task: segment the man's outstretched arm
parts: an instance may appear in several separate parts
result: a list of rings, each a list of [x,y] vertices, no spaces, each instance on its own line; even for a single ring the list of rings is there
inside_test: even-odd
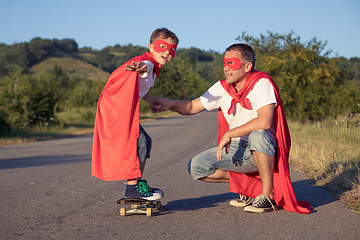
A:
[[[159,112],[164,111],[170,109],[177,112],[182,115],[193,115],[203,111],[206,110],[199,98],[192,100],[175,100],[163,98],[156,98],[151,104],[154,106],[152,107],[154,112]]]

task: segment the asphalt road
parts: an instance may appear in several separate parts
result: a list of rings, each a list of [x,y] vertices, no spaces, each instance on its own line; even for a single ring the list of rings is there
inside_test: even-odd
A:
[[[55,140],[0,147],[0,203],[1,209],[0,226],[0,239],[360,239],[360,215],[352,212],[340,201],[333,198],[324,188],[314,185],[312,181],[296,171],[292,171],[293,184],[298,200],[308,200],[314,208],[311,214],[303,215],[282,210],[263,214],[244,213],[243,209],[230,206],[228,202],[238,196],[229,192],[229,184],[217,184],[193,181],[187,171],[188,160],[196,154],[216,145],[217,124],[216,113],[206,113],[187,117],[179,116],[143,123],[144,127],[153,138],[153,148],[152,155],[147,164],[144,174],[150,185],[164,190],[165,196],[161,200],[163,208],[152,217],[137,215],[121,217],[119,213],[120,206],[116,203],[117,199],[123,196],[124,186],[123,182],[105,182],[90,176],[90,164],[92,139],[91,135]]]

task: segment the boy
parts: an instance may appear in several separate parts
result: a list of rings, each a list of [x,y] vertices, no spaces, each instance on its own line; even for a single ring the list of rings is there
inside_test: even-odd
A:
[[[166,28],[158,28],[152,34],[150,38],[149,51],[143,55],[135,57],[115,70],[110,76],[99,98],[94,130],[92,157],[92,175],[104,181],[110,181],[127,180],[125,194],[125,198],[141,198],[149,200],[155,200],[160,198],[163,194],[162,190],[150,188],[145,180],[142,180],[146,159],[150,157],[151,143],[151,138],[140,125],[139,120],[139,100],[142,98],[150,104],[155,99],[148,90],[153,86],[155,78],[159,76],[160,67],[170,61],[174,56],[179,40],[175,34]]]

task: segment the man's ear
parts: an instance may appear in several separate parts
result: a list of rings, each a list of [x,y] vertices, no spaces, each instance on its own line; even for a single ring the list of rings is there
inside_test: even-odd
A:
[[[251,72],[253,65],[253,63],[251,62],[247,62],[245,66],[245,72]]]

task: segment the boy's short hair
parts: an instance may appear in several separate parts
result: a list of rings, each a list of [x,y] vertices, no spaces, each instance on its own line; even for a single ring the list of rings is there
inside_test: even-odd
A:
[[[252,48],[252,47],[246,44],[242,43],[237,43],[239,44],[234,44],[230,46],[225,50],[228,51],[232,51],[230,50],[238,51],[240,52],[243,58],[242,61],[246,61],[247,60],[252,63],[253,66],[252,69],[253,70],[255,66],[255,52]]]
[[[174,33],[168,29],[164,27],[160,28],[159,28],[155,30],[154,30],[150,38],[150,44],[152,44],[158,39],[165,39],[169,38],[173,39],[173,40],[177,45],[179,42],[179,40],[175,33]]]

